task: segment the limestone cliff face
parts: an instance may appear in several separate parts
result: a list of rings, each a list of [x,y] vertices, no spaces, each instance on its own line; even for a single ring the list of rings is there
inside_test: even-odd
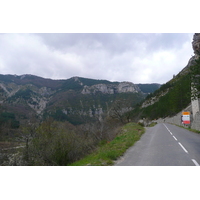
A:
[[[184,69],[183,67],[183,69],[180,73],[180,75],[184,75],[182,74],[188,73],[189,68],[193,65],[195,64],[195,60],[197,60],[200,56],[200,33],[195,33],[193,37],[192,46],[192,47],[194,51],[194,56],[193,56],[189,59],[188,63]]]
[[[193,37],[192,48],[193,46],[194,53],[195,55],[195,59],[198,59],[200,56],[200,33],[195,33]]]
[[[108,94],[123,93],[131,92],[132,93],[136,93],[141,92],[140,88],[136,85],[132,83],[128,82],[120,82],[122,83],[114,84],[96,84],[98,85],[89,86],[85,85],[81,93],[84,94],[97,94],[95,93],[100,92],[104,94]]]
[[[194,53],[195,55],[193,59],[194,60],[193,62],[198,59],[200,58],[200,33],[195,33],[193,37],[192,48],[193,46]],[[195,99],[194,101],[194,98],[191,102],[192,106],[193,117],[194,119],[200,117],[200,99]],[[196,91],[195,88],[192,88],[192,91]],[[199,116],[196,116],[197,115]],[[198,122],[199,124],[199,121]]]
[[[14,83],[0,83],[0,102],[1,104],[8,103],[13,105],[16,104],[23,104],[26,102],[27,105],[34,110],[37,114],[41,114],[42,112],[46,107],[46,105],[50,99],[50,94],[51,96],[54,92],[51,91],[51,89],[46,87],[38,88],[35,86],[31,84],[23,85],[18,85]],[[23,96],[24,94],[24,98]]]

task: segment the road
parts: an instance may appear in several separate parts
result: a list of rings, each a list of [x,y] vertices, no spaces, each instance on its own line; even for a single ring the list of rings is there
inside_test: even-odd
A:
[[[200,135],[196,133],[191,132],[185,129],[170,124],[164,123],[160,123],[153,127],[147,129],[145,133],[144,133],[139,141],[135,143],[135,145],[128,149],[124,155],[120,159],[116,161],[115,166],[199,166],[200,162]]]

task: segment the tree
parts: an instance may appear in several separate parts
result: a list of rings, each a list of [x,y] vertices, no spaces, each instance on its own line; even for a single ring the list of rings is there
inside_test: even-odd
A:
[[[131,115],[127,115],[126,117],[125,113],[126,113],[132,109],[130,105],[130,102],[125,101],[127,100],[119,99],[121,100],[116,100],[113,104],[109,112],[109,115],[111,118],[119,120],[122,123],[124,123],[129,120],[130,116]]]
[[[21,134],[21,137],[23,142],[25,142],[24,157],[24,158],[28,163],[29,161],[29,145],[32,139],[35,137],[37,125],[38,125],[35,118],[33,117],[32,117],[25,126],[22,126],[20,127],[21,131],[20,130]]]
[[[36,130],[34,137],[30,141],[28,147],[28,160],[27,157],[27,150],[24,151],[24,160],[25,158],[28,166],[29,165],[52,166],[64,166],[76,161],[81,158],[89,152],[91,151],[91,147],[90,140],[88,143],[88,138],[84,138],[84,135],[78,133],[75,127],[73,127],[67,122],[59,122],[52,119],[47,119],[46,121],[42,122]]]
[[[200,98],[200,58],[197,60],[196,60],[194,65],[190,67],[192,68],[189,69],[191,69],[190,74],[191,72],[191,79],[192,95],[191,93],[192,100],[194,100]]]

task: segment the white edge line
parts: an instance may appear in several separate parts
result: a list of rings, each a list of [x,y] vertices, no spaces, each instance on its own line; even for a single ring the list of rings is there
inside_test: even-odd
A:
[[[177,142],[177,139],[174,135],[173,137]]]
[[[164,125],[170,134],[173,136],[172,132],[168,129],[168,128],[164,123]]]
[[[195,159],[192,159],[193,163],[197,166],[199,166],[199,165]]]
[[[187,154],[188,152],[180,142],[179,144],[183,149]]]
[[[171,133],[167,126],[164,124],[165,128]]]

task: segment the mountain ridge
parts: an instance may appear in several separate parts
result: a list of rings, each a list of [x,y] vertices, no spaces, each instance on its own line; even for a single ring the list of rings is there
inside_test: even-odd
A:
[[[44,78],[29,74],[19,75],[4,75],[0,74],[0,102],[3,112],[10,112],[15,114],[20,121],[27,121],[32,116],[43,118],[43,117],[52,116],[61,120],[67,120],[75,124],[84,121],[83,118],[101,117],[103,113],[107,112],[115,101],[124,99],[128,102],[124,110],[130,109],[134,105],[142,100],[150,92],[160,87],[160,84],[151,84],[139,85],[129,82],[114,82],[103,80],[90,79],[76,76],[66,79],[57,80]],[[145,85],[150,88],[145,89]]]

